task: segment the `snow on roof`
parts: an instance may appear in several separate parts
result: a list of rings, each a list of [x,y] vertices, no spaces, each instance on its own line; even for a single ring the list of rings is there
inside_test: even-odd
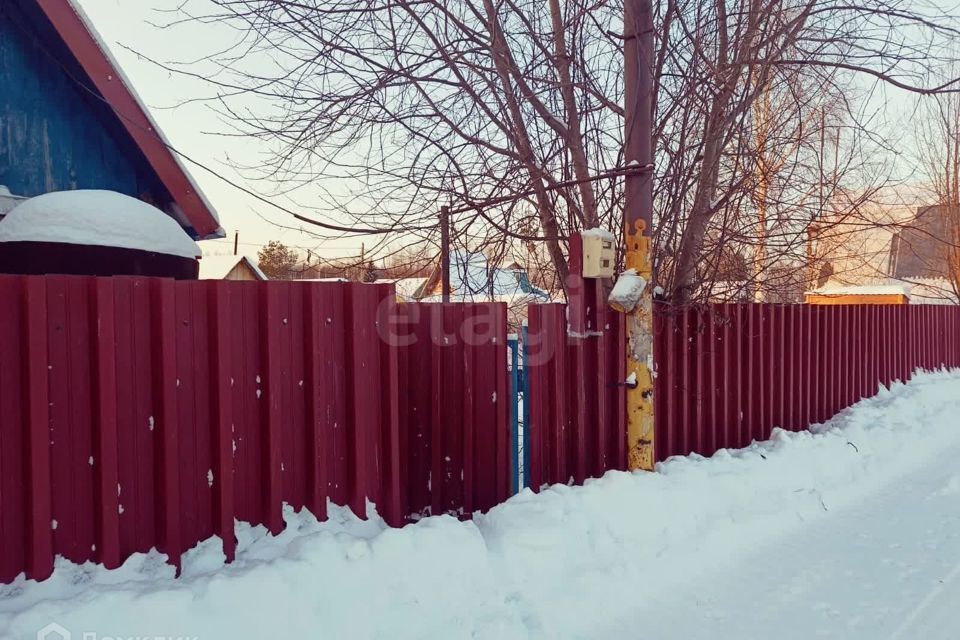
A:
[[[254,273],[259,280],[268,280],[267,276],[262,272],[256,263],[247,256],[231,255],[213,255],[202,257],[199,264],[199,278],[202,280],[223,280],[240,262],[245,262]]]
[[[405,298],[412,298],[423,285],[427,281],[427,277],[413,277],[409,278],[402,278],[391,281],[395,285],[396,294]]]
[[[510,297],[525,294],[515,272],[491,266],[484,254],[461,251],[456,251],[451,254],[450,278],[452,291],[465,299],[481,298],[486,299],[491,298]]]
[[[832,282],[828,282],[825,286],[809,292],[810,295],[833,296],[884,296],[895,295],[910,296],[912,287],[908,284],[900,282],[893,282],[863,285],[850,285]]]
[[[946,279],[938,278],[911,278],[909,279],[890,279],[880,282],[861,284],[847,284],[834,281],[828,282],[825,286],[810,292],[809,295],[836,296],[861,296],[902,295],[909,298],[911,304],[924,305],[955,305],[959,302],[952,283]]]
[[[551,295],[531,284],[526,272],[518,265],[511,263],[511,267],[494,266],[483,253],[458,250],[450,253],[450,272],[451,300],[478,302],[493,301],[512,301],[526,297],[536,298],[540,301],[549,300]],[[424,286],[424,301],[440,300],[441,275],[439,262]]]
[[[911,303],[921,305],[958,305],[958,298],[954,284],[949,280],[941,278],[912,278],[904,281],[911,286]]]
[[[472,294],[460,294],[454,291],[450,297],[451,302],[497,302],[506,303],[508,307],[523,306],[534,304],[540,304],[557,301],[552,299],[546,292],[540,293],[530,293],[518,292],[514,294],[498,295],[492,297]],[[442,295],[438,294],[422,298],[417,302],[426,303],[437,303],[442,302]]]
[[[46,242],[113,247],[140,250],[194,259],[201,255],[201,250],[175,220],[151,205],[131,197],[111,191],[79,190],[45,194],[25,201],[14,208],[0,223],[0,242]]]
[[[0,219],[27,198],[15,195],[10,192],[9,188],[4,185],[0,185]]]

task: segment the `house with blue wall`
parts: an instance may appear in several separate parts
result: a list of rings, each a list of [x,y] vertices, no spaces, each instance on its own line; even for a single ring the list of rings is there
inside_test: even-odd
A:
[[[88,19],[72,0],[1,0],[0,5],[0,216],[24,199],[51,192],[92,189],[113,191],[148,202],[174,218],[196,240],[223,236],[216,213],[166,141]]]

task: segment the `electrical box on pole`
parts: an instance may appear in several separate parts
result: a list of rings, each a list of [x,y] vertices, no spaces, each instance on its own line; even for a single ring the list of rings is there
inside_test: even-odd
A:
[[[581,234],[582,244],[582,271],[580,275],[584,278],[597,279],[611,278],[614,276],[615,254],[615,236],[610,232],[599,229],[586,230]]]

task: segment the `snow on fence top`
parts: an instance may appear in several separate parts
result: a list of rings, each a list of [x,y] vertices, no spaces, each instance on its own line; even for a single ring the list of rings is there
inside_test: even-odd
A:
[[[0,242],[45,242],[113,247],[147,251],[193,259],[202,255],[199,246],[187,235],[176,221],[158,209],[138,199],[114,192],[93,190],[72,191],[48,193],[25,201],[14,208],[0,223]]]

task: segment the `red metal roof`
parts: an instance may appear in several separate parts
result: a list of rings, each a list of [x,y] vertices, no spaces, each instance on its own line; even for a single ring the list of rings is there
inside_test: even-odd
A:
[[[70,0],[35,0],[98,90],[114,111],[130,135],[141,150],[183,214],[186,223],[193,227],[201,239],[214,235],[222,235],[217,215],[185,168],[169,146],[137,95],[95,30],[81,10]]]

